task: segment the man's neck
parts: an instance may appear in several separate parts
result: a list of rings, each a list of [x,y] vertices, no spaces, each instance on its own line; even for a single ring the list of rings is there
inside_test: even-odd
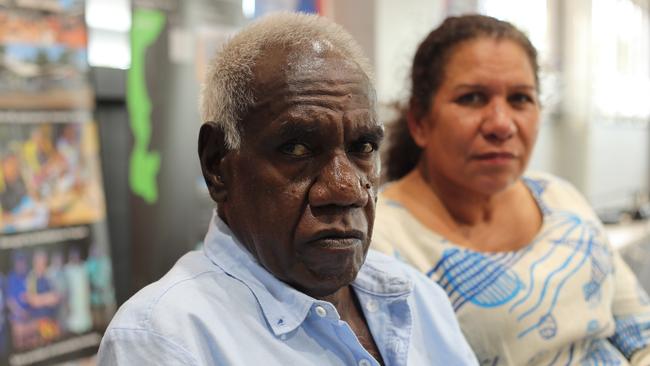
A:
[[[341,288],[335,292],[329,295],[318,297],[319,301],[320,300],[326,301],[334,305],[342,320],[344,320],[350,316],[351,310],[354,305],[353,293],[349,285]]]

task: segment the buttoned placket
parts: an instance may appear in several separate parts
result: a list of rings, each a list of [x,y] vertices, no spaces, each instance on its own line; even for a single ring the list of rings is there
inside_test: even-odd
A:
[[[241,249],[241,245],[237,243],[228,228],[214,215],[215,225],[223,232],[209,232],[208,235],[224,237],[214,241],[226,242],[231,241],[234,248],[225,256],[219,255],[225,244],[221,244],[219,249],[208,244],[204,248],[209,258],[227,273],[243,282],[254,294],[273,332],[281,341],[289,341],[305,319],[302,314],[316,324],[320,323],[324,330],[330,333],[338,343],[348,351],[342,358],[346,365],[380,366],[378,362],[363,347],[349,325],[341,319],[334,306],[328,302],[310,299],[303,294],[292,295],[288,293],[279,298],[269,295],[266,291],[270,288],[276,293],[282,293],[282,284],[267,273]],[[368,323],[382,324],[382,313],[392,311],[386,304],[386,299],[393,299],[408,292],[410,286],[399,284],[399,278],[382,281],[380,286],[372,279],[375,273],[385,274],[369,268],[374,274],[357,277],[368,277],[359,286],[370,291],[379,291],[377,295],[369,295],[363,292],[356,291],[363,311],[367,318],[374,318],[375,320],[368,319]],[[393,341],[382,346],[375,340],[384,356],[384,352],[405,353],[400,359],[406,359],[405,351],[408,347],[408,341],[405,348],[399,341],[398,337],[390,337]],[[300,305],[286,312],[280,301]],[[404,365],[404,362],[389,362],[389,358],[383,357],[387,365]],[[251,262],[243,271],[238,263],[248,263],[247,260]],[[407,331],[410,335],[410,323]]]
[[[315,302],[312,308],[311,312],[314,318],[321,322],[328,322],[334,331],[336,335],[350,352],[355,361],[356,364],[360,366],[379,366],[379,364],[363,347],[347,322],[341,320],[339,315],[335,308],[332,304],[325,302]]]
[[[371,331],[381,329],[381,332],[373,333],[374,339],[387,365],[406,365],[408,356],[408,345],[410,340],[412,325],[410,309],[407,300],[408,294],[406,293],[395,296],[388,296],[373,294],[362,291],[357,291],[357,296],[363,309],[366,320]]]

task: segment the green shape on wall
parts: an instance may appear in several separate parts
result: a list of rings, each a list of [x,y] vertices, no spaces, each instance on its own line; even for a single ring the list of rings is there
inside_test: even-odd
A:
[[[134,144],[130,159],[129,185],[135,195],[144,199],[147,203],[152,204],[156,202],[158,197],[158,190],[156,178],[160,168],[160,155],[157,151],[149,150],[152,133],[151,111],[152,107],[146,84],[145,71],[146,62],[145,58],[147,49],[158,37],[163,29],[165,21],[165,15],[159,11],[138,9],[134,11],[132,20],[131,41],[132,56],[131,65],[127,77],[127,104],[130,120],[131,129],[134,137]]]

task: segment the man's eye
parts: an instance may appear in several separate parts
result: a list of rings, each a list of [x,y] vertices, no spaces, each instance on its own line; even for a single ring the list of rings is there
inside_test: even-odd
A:
[[[456,99],[456,103],[463,105],[470,105],[468,106],[476,105],[480,105],[486,102],[487,99],[485,95],[481,93],[477,92],[473,92],[465,94],[464,94],[460,96],[460,97]]]
[[[310,149],[305,145],[301,143],[288,143],[281,146],[280,151],[285,154],[297,157],[302,157],[306,156],[310,153]]]
[[[356,153],[367,154],[369,154],[377,150],[377,145],[371,142],[359,142],[354,145],[352,150]]]

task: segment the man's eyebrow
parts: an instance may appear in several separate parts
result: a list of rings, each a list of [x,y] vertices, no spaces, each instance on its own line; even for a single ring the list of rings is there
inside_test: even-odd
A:
[[[372,125],[370,126],[364,126],[359,128],[355,133],[360,139],[365,139],[370,140],[375,142],[379,142],[383,139],[385,134],[383,125]]]
[[[279,135],[284,138],[299,138],[305,136],[312,135],[318,132],[320,128],[317,124],[309,123],[303,120],[297,120],[293,119],[291,120],[286,120],[282,122],[279,128]]]

